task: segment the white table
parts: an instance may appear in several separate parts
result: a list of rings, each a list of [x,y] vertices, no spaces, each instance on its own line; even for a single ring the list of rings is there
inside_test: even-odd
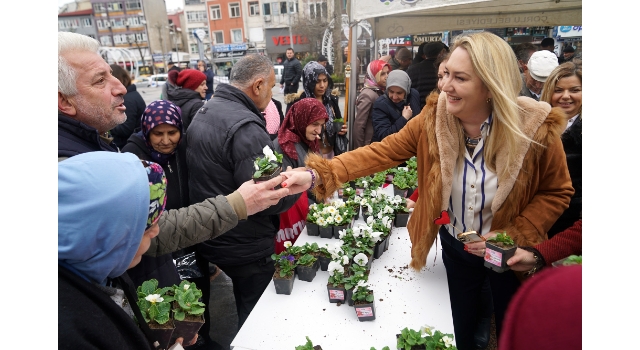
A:
[[[427,266],[417,273],[408,267],[410,260],[410,239],[406,228],[393,228],[389,249],[378,259],[373,261],[369,281],[375,297],[376,320],[361,322],[357,319],[354,308],[345,304],[338,306],[328,300],[326,285],[329,275],[327,271],[318,270],[317,275],[311,283],[296,279],[291,295],[276,294],[273,282],[266,289],[259,301],[231,344],[235,350],[292,350],[306,342],[305,336],[309,336],[314,345],[321,345],[324,350],[369,350],[372,346],[379,350],[386,345],[395,350],[396,336],[405,326],[417,330],[426,323],[445,333],[453,333],[453,327],[445,268],[441,260],[442,252],[441,247],[434,244],[427,258]],[[305,228],[294,245],[316,242],[321,246],[334,243],[338,240],[307,236]]]

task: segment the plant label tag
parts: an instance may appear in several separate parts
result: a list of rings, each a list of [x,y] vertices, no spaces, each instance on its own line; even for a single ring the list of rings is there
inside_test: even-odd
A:
[[[356,188],[356,195],[361,196],[364,194],[364,189],[362,188]]]
[[[333,290],[329,290],[329,295],[330,299],[335,300],[340,300],[344,301],[345,298],[344,293],[342,290],[335,290],[331,289]]]
[[[357,316],[358,317],[372,317],[373,315],[373,311],[371,306],[366,306],[368,307],[357,307],[355,308]]]
[[[344,189],[340,188],[339,190],[338,188],[338,193],[339,197],[343,197],[344,193]]]
[[[395,174],[387,174],[386,177],[386,181],[390,183],[393,181],[394,175]]]
[[[489,263],[497,266],[500,267],[502,266],[502,253],[497,251],[492,250],[488,248],[486,248],[484,260]]]

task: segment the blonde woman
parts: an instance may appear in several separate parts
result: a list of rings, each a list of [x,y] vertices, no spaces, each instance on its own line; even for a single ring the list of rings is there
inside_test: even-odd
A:
[[[581,112],[582,102],[582,80],[581,65],[571,62],[565,62],[553,70],[547,79],[542,91],[540,100],[548,103],[553,107],[562,108],[568,121],[567,126],[561,137],[567,160],[568,169],[575,192],[571,199],[569,207],[560,217],[548,232],[549,238],[573,225],[577,220],[581,219],[582,204],[581,200],[582,186],[581,178],[582,172],[582,116]]]
[[[490,282],[498,336],[507,305],[520,283],[512,270],[499,274],[483,266],[485,242],[464,245],[456,239],[456,233],[474,230],[486,238],[505,231],[520,245],[534,245],[546,239],[546,232],[568,206],[573,191],[560,136],[567,123],[561,109],[553,109],[546,103],[518,96],[521,83],[516,57],[506,42],[494,34],[483,32],[458,37],[446,65],[442,93],[430,95],[423,111],[398,132],[378,142],[341,155],[330,161],[310,154],[306,163],[311,171],[283,173],[290,178],[282,184],[294,192],[313,184],[316,195],[321,198],[332,194],[342,183],[395,166],[417,155],[419,173],[418,180],[421,192],[408,227],[412,245],[410,266],[417,271],[425,267],[427,256],[438,234],[442,242],[444,263],[447,273],[456,344],[460,350],[475,348],[474,335],[482,305],[480,289],[486,276]],[[433,221],[446,213],[451,219],[451,225],[438,225]]]

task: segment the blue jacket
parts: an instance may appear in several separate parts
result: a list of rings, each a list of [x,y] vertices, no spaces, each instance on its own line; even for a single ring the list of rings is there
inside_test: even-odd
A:
[[[408,121],[402,115],[402,111],[405,105],[404,101],[396,104],[392,102],[386,94],[377,98],[373,105],[372,116],[372,122],[374,133],[371,142],[379,142],[387,136],[397,132],[405,126]],[[413,118],[421,112],[419,96],[419,92],[415,89],[411,88],[406,100],[412,110]]]

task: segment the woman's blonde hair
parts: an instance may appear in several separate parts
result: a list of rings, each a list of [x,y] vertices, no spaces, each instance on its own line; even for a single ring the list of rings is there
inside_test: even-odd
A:
[[[551,72],[546,81],[543,87],[540,100],[548,103],[551,105],[552,96],[553,96],[555,88],[557,84],[560,79],[575,76],[582,82],[581,64],[578,64],[573,61],[569,61],[562,64],[558,66]],[[578,112],[582,118],[581,106]],[[570,118],[574,116],[566,116]]]
[[[508,170],[517,157],[516,147],[521,138],[531,140],[521,130],[520,108],[517,103],[517,99],[522,87],[522,79],[520,75],[516,57],[514,52],[504,40],[496,35],[489,32],[482,32],[456,37],[451,52],[458,48],[463,48],[468,52],[475,72],[491,93],[492,116],[491,135],[484,147],[485,161],[490,170],[496,172],[496,155],[499,148],[508,148],[506,163],[502,171],[498,176],[502,178],[509,176]],[[459,133],[460,143],[460,157],[464,158],[464,133],[461,125]]]

